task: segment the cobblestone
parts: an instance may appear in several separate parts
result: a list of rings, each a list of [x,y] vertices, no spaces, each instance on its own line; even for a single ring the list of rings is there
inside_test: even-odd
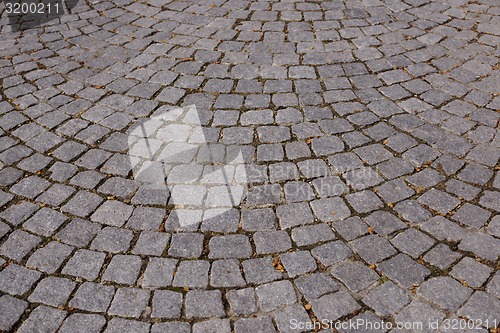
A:
[[[458,318],[493,320],[498,312],[498,259],[500,252],[500,198],[498,112],[498,3],[490,0],[378,2],[286,2],[219,1],[215,3],[142,0],[67,3],[69,11],[45,18],[5,14],[0,35],[0,239],[0,330],[26,332],[273,332],[310,331],[290,328],[291,319],[310,324],[312,312],[318,319],[417,322]]]

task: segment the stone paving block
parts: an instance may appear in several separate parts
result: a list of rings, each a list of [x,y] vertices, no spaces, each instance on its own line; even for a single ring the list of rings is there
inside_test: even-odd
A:
[[[428,323],[438,321],[438,322],[442,321],[445,317],[444,313],[433,308],[429,304],[418,301],[413,301],[408,305],[395,316],[396,321],[400,322],[404,322],[413,323],[422,322],[422,329],[419,331],[428,333],[432,332],[432,328],[429,327]]]
[[[84,278],[91,281],[95,280],[97,278],[105,259],[105,254],[101,252],[87,250],[85,249],[78,249],[75,253],[66,264],[62,270],[62,274],[67,274],[72,276]]]
[[[10,234],[7,239],[0,247],[0,254],[5,256],[11,259],[20,261],[22,259],[40,243],[41,239],[38,237],[21,230],[17,229]]]
[[[427,220],[432,216],[429,211],[422,207],[417,201],[411,200],[406,200],[397,204],[394,209],[402,218],[410,222],[419,224]]]
[[[255,292],[253,288],[247,288],[243,289],[231,290],[226,293],[226,296],[232,312],[236,315],[248,315],[253,313],[257,311],[256,300]]]
[[[487,232],[492,235],[498,237],[500,234],[500,218],[497,214],[497,216],[493,217],[489,223],[487,228]]]
[[[453,251],[446,245],[442,244],[438,244],[438,245],[429,251],[423,258],[423,260],[443,270],[447,268],[462,256],[458,253]]]
[[[311,302],[312,307],[316,316],[319,318],[327,318],[330,320],[334,321],[338,319],[359,309],[360,309],[360,305],[345,291],[340,291],[325,295]]]
[[[364,237],[354,240],[349,243],[350,247],[360,256],[365,260],[370,263],[376,263],[381,261],[397,253],[397,252],[387,240],[377,235],[369,235]]]
[[[34,233],[39,235],[48,237],[52,235],[67,219],[65,215],[49,208],[45,207],[38,211],[29,219],[23,224],[24,228]]]
[[[284,252],[288,250],[292,247],[291,241],[289,235],[284,231],[265,231],[261,232],[254,232],[253,239],[255,246],[257,254],[266,254],[273,253]]]
[[[432,169],[425,169],[411,176],[406,177],[406,181],[412,185],[416,187],[430,188],[435,186],[446,178],[440,174],[436,171]]]
[[[285,198],[288,203],[307,201],[314,199],[315,196],[311,186],[308,183],[300,181],[293,181],[287,182],[284,186],[284,190]]]
[[[472,293],[471,289],[463,286],[458,282],[449,277],[434,277],[424,282],[417,290],[417,294],[421,296],[445,310],[456,311],[469,297]]]
[[[349,194],[345,197],[354,210],[359,213],[367,213],[372,211],[383,207],[383,203],[374,193],[370,191],[365,190],[357,193]]]
[[[345,219],[351,215],[351,210],[347,207],[342,199],[338,197],[333,198],[325,198],[312,201],[310,204],[314,213],[321,221],[326,222],[331,222]]]
[[[376,233],[383,236],[386,236],[394,232],[402,229],[407,226],[399,219],[395,216],[387,212],[383,211],[376,211],[363,219],[364,222],[373,228]]]
[[[119,227],[125,223],[132,213],[133,209],[132,207],[121,202],[113,200],[108,200],[103,203],[91,216],[90,218],[93,222],[97,222],[103,224]]]
[[[54,241],[49,243],[44,247],[37,250],[35,252],[28,260],[26,264],[29,267],[33,267],[44,272],[51,274],[58,270],[59,268],[73,250],[74,248]]]
[[[481,232],[474,232],[466,235],[462,240],[459,245],[459,250],[471,252],[480,257],[492,261],[496,261],[500,254],[500,240],[488,235]],[[488,244],[488,248],[481,245],[483,244]]]
[[[223,236],[215,236],[211,238],[208,245],[209,249],[209,258],[246,258],[250,257],[253,251],[252,250],[248,237],[244,235],[225,235]]]
[[[459,262],[454,266],[450,273],[450,275],[460,281],[464,281],[470,286],[474,288],[480,287],[489,277],[493,270],[489,267],[478,262],[468,257],[465,257]]]
[[[172,283],[173,287],[205,288],[206,288],[208,284],[208,275],[210,267],[210,263],[206,261],[198,260],[200,261],[182,261],[179,265]]]
[[[407,161],[401,158],[393,158],[376,165],[377,171],[381,173],[383,177],[388,179],[392,179],[409,174],[414,172],[414,167]]]
[[[96,312],[102,313],[106,311],[108,307],[112,300],[115,290],[114,286],[106,286],[90,282],[85,282],[79,287],[71,300],[68,305],[85,311]]]
[[[180,233],[172,235],[170,246],[168,252],[169,256],[178,257],[192,258],[199,257],[202,251],[203,247],[203,235],[191,233]]]
[[[311,143],[311,147],[316,156],[324,156],[331,155],[335,153],[342,152],[344,149],[344,143],[338,138],[334,136],[324,136],[320,138],[313,139]]]
[[[368,233],[368,227],[359,217],[355,216],[356,217],[351,217],[345,220],[333,222],[333,227],[345,240],[350,241],[356,238]]]
[[[283,206],[279,206],[276,210],[276,214],[279,220],[280,226],[283,229],[285,229],[300,225],[309,224],[313,222],[314,218],[309,207],[306,203],[294,203]]]
[[[27,178],[24,178],[19,182],[10,188],[11,192],[17,195],[23,196],[29,199],[33,199],[44,191],[50,186],[50,182],[44,179],[40,178],[36,176],[31,176]]]
[[[340,285],[336,282],[328,275],[325,273],[312,273],[314,274],[304,275],[296,279],[294,283],[305,298],[309,300],[316,299],[324,295],[329,293],[338,291],[340,289]]]
[[[188,291],[185,297],[185,313],[187,318],[214,318],[212,317],[220,318],[225,317],[225,313],[222,301],[221,294],[220,290],[192,290]]]
[[[128,220],[126,226],[133,229],[140,230],[158,230],[162,222],[165,215],[165,210],[161,208],[143,207],[138,206],[134,209],[132,214]]]
[[[246,283],[242,276],[240,269],[239,262],[234,259],[229,259],[225,260],[218,260],[213,262],[211,271],[210,280],[210,284],[215,287],[242,287],[246,285]]]
[[[172,321],[174,322],[169,322],[155,323],[151,328],[151,333],[171,332],[186,333],[190,333],[191,331],[191,327],[189,323],[182,322],[178,322]]]
[[[134,288],[119,288],[116,292],[112,302],[108,310],[108,314],[117,316],[138,318],[145,309],[148,304],[149,298],[150,296],[148,291]]]
[[[28,318],[22,324],[17,331],[18,332],[28,333],[29,332],[56,332],[59,327],[63,321],[67,314],[65,311],[60,310],[49,307],[43,306],[39,306],[30,313]]]
[[[105,317],[95,314],[82,314],[76,313],[67,317],[64,321],[59,331],[66,333],[72,332],[79,333],[99,333],[106,323]]]
[[[155,232],[149,231],[142,231],[132,251],[133,254],[147,255],[156,256],[161,256],[165,249],[170,239],[170,234],[166,233]]]
[[[282,310],[276,311],[274,317],[278,328],[280,332],[297,332],[297,330],[293,324],[296,323],[303,323],[304,327],[309,327],[313,324],[308,314],[302,305],[298,304],[294,304],[288,306]]]
[[[76,193],[75,196],[62,207],[61,211],[65,212],[81,217],[85,217],[91,214],[99,205],[102,201],[101,197],[95,194],[83,190]]]
[[[468,163],[461,171],[458,175],[458,178],[466,182],[478,185],[483,185],[489,181],[494,175],[493,171],[484,166],[476,164]]]
[[[435,189],[431,189],[421,196],[419,197],[418,201],[422,204],[427,206],[441,213],[446,214],[457,206],[460,202],[458,199],[445,193]]]
[[[276,333],[271,317],[260,316],[255,318],[242,318],[235,322],[234,327],[234,333],[248,333],[257,331],[262,332]]]
[[[64,306],[70,295],[75,288],[76,287],[76,283],[68,279],[63,278],[51,277],[46,277],[38,283],[35,289],[31,294],[28,299],[30,302],[37,303],[41,303],[55,307]]]
[[[150,258],[145,270],[142,280],[142,287],[147,288],[152,288],[165,287],[171,284],[176,266],[177,260],[165,258]]]
[[[86,220],[75,218],[69,223],[60,231],[55,235],[56,239],[60,240],[65,243],[70,245],[75,246],[83,247],[89,244],[92,239],[96,236],[101,229],[101,227],[99,224],[90,222]]]
[[[344,261],[332,267],[329,271],[333,276],[347,286],[348,289],[354,292],[358,292],[370,286],[376,282],[379,278],[378,274],[373,270],[364,265],[359,262]]]
[[[133,233],[129,230],[121,229],[114,227],[105,227],[98,233],[92,242],[90,246],[91,249],[109,252],[114,253],[119,253],[124,252],[128,250],[133,237]]]
[[[453,214],[452,219],[461,223],[478,229],[483,227],[490,217],[491,213],[481,208],[471,204],[467,203],[461,207],[457,210],[455,214]]]
[[[272,209],[266,208],[261,209],[255,209],[246,211],[242,211],[241,216],[242,228],[247,231],[255,231],[274,230],[276,227],[276,216]]]
[[[154,292],[152,304],[152,317],[157,318],[166,318],[170,319],[175,318],[179,318],[181,314],[181,310],[183,301],[183,297],[181,293],[165,290],[159,290]]]
[[[385,261],[378,266],[380,271],[386,276],[399,284],[405,288],[409,288],[414,284],[420,284],[425,278],[431,274],[431,271],[422,265],[416,262],[408,256],[404,254],[399,254],[394,257]]]
[[[149,332],[151,324],[143,322],[138,321],[119,318],[112,318],[108,323],[106,327],[105,333],[117,333],[121,332],[140,333],[145,333]]]
[[[500,206],[499,202],[500,196],[499,192],[487,191],[485,191],[483,195],[482,195],[480,199],[479,204],[486,208],[493,210],[497,212],[500,212]]]
[[[483,321],[483,325],[491,329],[496,325],[494,321],[498,314],[500,307],[500,303],[498,299],[482,291],[476,291],[470,298],[466,303],[466,304],[459,309],[458,314],[462,316],[466,317],[470,319],[479,319]]]
[[[394,156],[380,144],[375,144],[368,146],[364,147],[355,149],[354,152],[364,161],[370,165],[378,164],[379,163],[390,159]]]
[[[317,192],[321,198],[326,197],[332,197],[340,195],[349,191],[345,183],[337,176],[329,176],[325,177],[318,178],[312,181],[312,184]]]
[[[422,254],[434,245],[434,240],[423,233],[415,229],[410,228],[394,237],[391,242],[395,247],[414,258],[418,258]]]
[[[281,279],[283,275],[274,268],[272,264],[273,260],[271,257],[266,257],[262,258],[254,259],[249,259],[242,262],[245,279],[247,283],[260,284],[269,282]]]
[[[318,224],[307,226],[299,227],[292,229],[292,233],[291,237],[294,242],[299,246],[310,245],[335,239],[335,235],[329,225],[324,223],[322,224]]]
[[[284,305],[288,305],[293,304],[297,302],[297,297],[294,289],[292,285],[289,281],[284,280],[284,281],[273,282],[259,286],[255,290],[257,296],[259,308],[263,311],[266,312],[272,311]]]
[[[64,202],[76,191],[73,187],[68,186],[60,184],[54,184],[47,190],[37,197],[37,201],[56,207],[60,206]]]
[[[138,277],[142,263],[141,258],[137,256],[127,255],[114,255],[103,274],[102,279],[103,281],[107,281],[114,282],[120,284],[134,285]]]
[[[312,271],[316,270],[317,266],[315,260],[308,251],[298,251],[294,252],[289,252],[285,254],[280,255],[280,259],[284,266],[287,272],[290,277],[296,277]]]
[[[325,266],[330,266],[334,264],[344,260],[352,256],[353,254],[349,248],[344,242],[340,241],[334,241],[318,246],[311,250],[311,254],[317,259]]]
[[[388,281],[377,287],[369,292],[367,296],[363,298],[363,303],[374,309],[375,313],[384,316],[394,314],[403,307],[409,303],[411,299],[404,290],[399,287],[392,282]]]
[[[426,232],[441,240],[454,241],[462,240],[467,234],[466,231],[455,223],[452,222],[441,216],[436,216],[429,219],[425,222],[421,224],[421,229]]]
[[[193,333],[219,332],[223,333],[227,333],[231,332],[231,330],[230,323],[228,319],[210,319],[208,320],[196,323],[193,326]]]
[[[0,329],[7,331],[11,329],[13,326],[19,319],[24,312],[28,305],[28,303],[24,301],[14,297],[7,295],[3,295],[0,299]]]

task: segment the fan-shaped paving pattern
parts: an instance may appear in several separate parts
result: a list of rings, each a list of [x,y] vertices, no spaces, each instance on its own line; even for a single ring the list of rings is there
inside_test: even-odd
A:
[[[121,0],[78,2],[70,12],[39,24],[7,15],[2,4],[0,55],[1,98],[0,103],[0,265],[0,329],[30,332],[41,327],[48,332],[105,331],[150,332],[290,332],[291,319],[305,324],[314,319],[345,320],[352,318],[406,322],[461,317],[491,322],[499,314],[500,194],[499,158],[500,76],[499,72],[500,8],[496,0],[284,1],[221,1]],[[249,182],[248,194],[242,205],[202,223],[180,226],[168,188],[152,189],[134,178],[134,161],[127,153],[133,128],[176,107],[195,105],[206,139],[243,153]]]

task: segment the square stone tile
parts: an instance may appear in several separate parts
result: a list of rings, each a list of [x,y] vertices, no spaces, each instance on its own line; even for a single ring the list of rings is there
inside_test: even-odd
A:
[[[486,281],[489,277],[493,271],[493,269],[469,257],[465,257],[459,262],[454,266],[450,273],[450,275],[460,281],[464,281],[470,286],[474,288],[478,288],[482,286]]]
[[[463,303],[467,300],[472,293],[472,289],[465,287],[455,280],[449,277],[442,276],[432,278],[424,282],[417,290],[417,294],[421,296],[445,310],[454,311],[458,310]]]
[[[418,198],[418,202],[429,207],[430,208],[439,212],[443,214],[447,213],[456,207],[460,202],[458,199],[444,192],[437,190],[433,188]]]
[[[311,254],[317,259],[325,266],[330,266],[334,264],[342,261],[354,255],[347,245],[342,241],[334,241],[318,246],[311,250]]]
[[[323,296],[318,299],[311,301],[311,304],[315,314],[319,318],[328,318],[328,320],[334,321],[338,319],[359,309],[360,309],[360,305],[347,292],[343,291],[339,291],[337,292],[328,294]]]
[[[411,299],[407,293],[402,289],[390,281],[388,281],[370,291],[367,296],[363,298],[363,302],[374,310],[377,315],[384,316],[393,315],[399,310],[409,303]]]
[[[391,243],[397,248],[401,251],[409,255],[414,258],[418,258],[422,254],[434,245],[434,240],[428,236],[421,232],[415,229],[410,228],[392,238]]]
[[[91,282],[84,282],[78,289],[73,297],[73,299],[69,302],[69,306],[86,311],[101,313],[106,312],[111,302],[115,292],[115,288],[112,286],[106,286],[99,284]]]
[[[111,260],[106,269],[102,277],[102,281],[107,281],[114,282],[119,284],[134,285],[137,279],[142,265],[142,261],[139,256],[127,255],[115,255]]]
[[[108,314],[117,316],[137,318],[142,314],[148,304],[149,299],[150,295],[149,291],[135,288],[119,288],[116,292],[111,305],[108,310]]]
[[[372,269],[358,261],[344,261],[332,267],[329,271],[333,276],[344,284],[350,290],[354,292],[358,292],[374,284],[379,279],[379,275]]]
[[[470,204],[466,203],[456,211],[451,218],[454,220],[459,222],[465,225],[479,229],[483,227],[491,216],[491,213],[475,205]]]
[[[408,256],[404,254],[398,254],[398,255],[378,265],[380,271],[386,276],[405,288],[409,288],[413,285],[422,283],[426,277],[432,274],[430,270],[416,262]]]
[[[0,299],[0,329],[6,331],[10,330],[13,326],[18,320],[24,312],[28,305],[28,303],[24,301],[9,295],[3,295]]]
[[[70,295],[75,288],[77,283],[65,278],[51,277],[46,277],[38,283],[35,289],[28,299],[30,302],[37,303],[41,303],[55,307],[64,306]]]
[[[281,262],[282,262],[287,272],[290,277],[296,277],[312,271],[316,270],[317,266],[315,259],[311,255],[308,251],[297,251],[293,252],[290,252],[280,255]]]
[[[442,244],[438,244],[438,245],[429,251],[422,259],[432,265],[444,270],[459,259],[462,256],[458,253],[453,251],[446,245]]]
[[[261,285],[255,289],[257,297],[259,307],[262,311],[267,312],[275,310],[280,307],[284,305],[288,305],[293,304],[297,302],[297,297],[294,289],[292,285],[288,280],[284,280]]]
[[[71,333],[69,332],[78,333],[99,333],[106,323],[106,320],[103,316],[95,314],[84,314],[76,313],[67,317],[61,326],[59,332],[64,333]]]
[[[364,237],[354,240],[349,243],[350,247],[360,256],[365,260],[370,263],[376,263],[381,261],[397,253],[393,246],[385,239],[377,235],[369,235]]]
[[[167,290],[156,290],[154,294],[152,302],[152,318],[158,318],[169,319],[180,318],[183,300],[183,295],[180,293]]]
[[[174,287],[204,288],[206,288],[208,284],[208,275],[210,267],[210,262],[202,260],[198,260],[194,261],[187,260],[180,263],[172,283]]]
[[[101,252],[87,250],[85,249],[81,249],[76,251],[74,255],[70,259],[63,268],[62,273],[65,274],[77,277],[80,277],[85,279],[91,281],[95,280],[98,276],[105,259],[105,254]]]

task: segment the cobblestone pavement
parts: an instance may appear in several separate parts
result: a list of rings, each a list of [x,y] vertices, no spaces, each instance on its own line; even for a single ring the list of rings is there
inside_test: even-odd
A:
[[[498,271],[500,248],[500,129],[500,3],[496,0],[247,1],[243,0],[82,0],[68,13],[38,25],[2,14],[0,50],[0,238],[0,330],[24,332],[297,332],[314,320],[344,321],[352,318],[373,322],[423,322],[425,332],[434,331],[426,322],[439,320],[441,332],[488,332],[500,319],[500,275]],[[244,203],[211,221],[183,226],[176,219],[168,189],[153,189],[135,180],[127,133],[137,123],[176,107],[196,105],[206,136],[226,150],[239,149],[257,176],[251,178]],[[445,319],[472,318],[479,330],[444,328]],[[386,329],[339,328],[337,332],[386,332]]]

